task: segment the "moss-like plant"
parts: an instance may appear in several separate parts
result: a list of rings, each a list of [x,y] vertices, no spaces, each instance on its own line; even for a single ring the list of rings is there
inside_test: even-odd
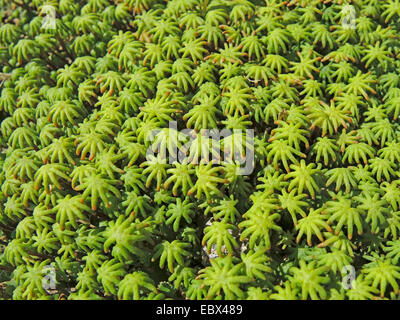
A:
[[[98,0],[80,1],[66,0],[0,0],[0,237],[1,299],[117,299],[126,300],[199,299],[398,299],[400,278],[400,175],[400,117],[399,1],[295,0],[291,1],[259,0],[122,0],[118,1]],[[55,21],[49,21],[44,8],[49,5],[55,8]],[[48,271],[55,275],[49,291],[43,283],[49,279]]]

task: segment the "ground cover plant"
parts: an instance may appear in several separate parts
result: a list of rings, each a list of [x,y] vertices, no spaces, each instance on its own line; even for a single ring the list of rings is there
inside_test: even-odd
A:
[[[0,169],[0,299],[276,299],[398,299],[400,275],[400,72],[400,2],[396,0],[291,0],[285,1],[209,0],[0,0]],[[218,140],[208,136],[206,129],[229,132]],[[206,161],[204,155],[210,155],[218,161]],[[251,170],[243,171],[244,162]]]

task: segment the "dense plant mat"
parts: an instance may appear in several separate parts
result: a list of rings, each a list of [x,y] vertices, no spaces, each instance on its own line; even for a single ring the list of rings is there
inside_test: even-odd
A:
[[[400,118],[399,36],[400,2],[396,0],[364,0],[348,2],[339,0],[258,1],[232,0],[88,0],[1,0],[0,51],[1,70],[0,79],[0,169],[0,293],[2,299],[398,299],[400,275]],[[207,130],[232,132],[218,140],[207,136]],[[206,154],[214,155],[214,161],[204,159]],[[170,161],[178,153],[182,158]]]

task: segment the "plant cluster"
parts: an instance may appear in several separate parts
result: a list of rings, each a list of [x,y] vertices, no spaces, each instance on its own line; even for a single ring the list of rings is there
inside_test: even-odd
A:
[[[0,169],[0,296],[5,299],[398,299],[400,278],[400,61],[400,4],[398,0],[291,0],[287,1],[269,0],[0,0]],[[240,164],[235,161],[195,161],[210,150],[210,141],[201,136],[202,129],[254,130],[254,169],[250,175],[240,175]],[[243,157],[251,141],[234,135],[221,139],[221,150],[228,154],[233,145]],[[176,146],[187,154],[185,161],[169,163],[163,151],[173,154]],[[191,129],[195,139],[186,151],[183,129]],[[49,27],[48,7],[54,8],[54,28]],[[344,13],[350,4],[355,14],[350,20]],[[343,279],[350,276],[349,286],[342,286]],[[175,129],[168,126],[172,120],[178,125]]]

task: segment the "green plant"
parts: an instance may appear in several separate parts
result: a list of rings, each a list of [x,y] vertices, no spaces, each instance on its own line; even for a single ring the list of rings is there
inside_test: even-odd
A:
[[[0,0],[0,299],[101,299],[105,300],[218,299],[398,299],[400,246],[400,125],[399,28],[400,5],[398,0],[327,1],[313,0],[267,1],[243,0],[122,0],[56,1]],[[56,8],[55,29],[43,27],[46,4]],[[42,284],[50,267],[56,274],[55,288],[47,291]],[[347,289],[340,285],[351,265],[355,271]],[[356,19],[349,21],[343,9],[355,8]]]

